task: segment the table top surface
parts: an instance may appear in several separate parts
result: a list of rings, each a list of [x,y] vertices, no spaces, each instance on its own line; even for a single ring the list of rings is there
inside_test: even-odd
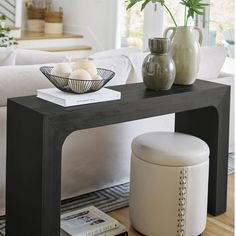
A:
[[[196,82],[192,85],[187,86],[173,85],[170,90],[154,91],[146,89],[143,83],[129,84],[117,86],[109,87],[108,88],[121,92],[121,100],[110,101],[98,103],[68,107],[63,107],[47,101],[40,99],[35,96],[29,96],[13,98],[8,99],[8,101],[16,103],[27,108],[35,111],[47,116],[52,116],[94,109],[97,111],[106,109],[105,107],[113,108],[127,104],[138,104],[142,101],[150,101],[150,103],[154,99],[157,106],[162,104],[166,99],[168,102],[172,101],[179,100],[183,103],[188,102],[189,96],[200,99],[203,97],[211,94],[211,92],[215,93],[220,92],[224,92],[231,87],[226,85],[200,80],[196,80]]]

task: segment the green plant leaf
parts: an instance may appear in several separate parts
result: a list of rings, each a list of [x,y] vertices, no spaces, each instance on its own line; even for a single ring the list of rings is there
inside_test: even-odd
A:
[[[165,3],[165,0],[127,0],[126,3],[128,3],[127,8],[127,10],[131,8],[135,5],[140,2],[144,2],[142,4],[141,10],[144,10],[146,6],[149,2],[156,3],[160,3],[163,7]]]
[[[206,7],[210,5],[211,4],[203,3],[202,0],[181,0],[180,4],[184,5],[188,11],[187,16],[186,22],[188,22],[188,18],[192,17],[193,18],[194,18],[194,14],[200,15],[204,15],[205,11],[204,11]]]
[[[141,7],[141,11],[143,11],[144,10],[146,6],[151,0],[145,0],[142,5]]]
[[[15,38],[9,35],[10,29],[11,28],[6,27],[2,27],[2,26],[1,22],[2,24],[6,19],[6,17],[4,16],[0,16],[0,47],[7,47],[18,44],[18,43],[15,39]]]
[[[128,3],[127,10],[131,8],[136,4],[141,1],[143,0],[127,0],[126,2]]]
[[[153,3],[160,3],[163,7],[165,3],[165,0],[152,0]]]

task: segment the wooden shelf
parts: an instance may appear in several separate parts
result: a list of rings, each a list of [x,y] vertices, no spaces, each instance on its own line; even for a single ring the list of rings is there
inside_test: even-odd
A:
[[[42,40],[55,39],[59,39],[76,38],[83,38],[83,36],[82,35],[72,34],[62,33],[64,34],[49,34],[34,32],[26,31],[22,31],[21,33],[21,37],[16,39],[19,40]]]
[[[37,48],[35,49],[34,47],[34,50],[38,50],[52,52],[57,52],[72,51],[85,51],[92,50],[92,47],[84,45],[79,45],[81,46],[77,46],[61,47],[57,47],[41,48]]]

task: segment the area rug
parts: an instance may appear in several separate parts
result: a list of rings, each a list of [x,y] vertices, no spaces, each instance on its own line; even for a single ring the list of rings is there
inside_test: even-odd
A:
[[[235,171],[235,162],[234,153],[229,153],[228,166],[228,174],[233,174]]]
[[[126,207],[128,206],[129,194],[129,183],[125,183],[120,185],[112,187],[82,195],[77,197],[62,201],[61,212],[62,213],[68,212],[82,208],[88,206],[93,205],[105,212],[109,212],[120,208]],[[0,236],[5,236],[5,217],[3,216],[1,217],[0,218]]]
[[[68,212],[88,206],[93,205],[105,212],[108,212],[128,206],[129,194],[129,183],[125,183],[120,185],[98,191],[93,192],[86,194],[73,198],[67,200],[63,200],[62,203],[61,212],[63,213]],[[234,173],[235,168],[234,167],[234,153],[230,153],[229,156],[228,174],[230,174]],[[5,217],[1,215],[0,220],[0,236],[5,236]]]

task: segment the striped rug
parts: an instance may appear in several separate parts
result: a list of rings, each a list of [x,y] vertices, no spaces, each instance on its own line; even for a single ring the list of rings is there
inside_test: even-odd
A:
[[[61,213],[65,213],[70,211],[88,206],[93,205],[98,208],[104,212],[108,212],[121,208],[126,207],[128,206],[129,194],[129,183],[119,185],[109,188],[82,195],[77,197],[62,201]]]
[[[105,212],[113,211],[114,210],[128,206],[129,192],[129,183],[125,183],[120,185],[94,192],[82,195],[77,197],[62,201],[61,212],[63,213],[68,212],[82,208],[88,206],[93,205]],[[0,218],[0,236],[5,236],[5,217],[3,216],[1,217]]]
[[[105,212],[109,212],[120,208],[126,207],[128,206],[129,194],[129,183],[125,183],[117,186],[112,187],[82,195],[77,197],[62,201],[61,212],[63,213],[68,212],[88,206],[93,205]],[[234,173],[234,153],[230,153],[229,156],[229,163],[228,174],[230,174]],[[3,216],[1,217],[0,218],[0,236],[5,236],[5,217]]]
[[[229,153],[228,166],[228,174],[231,174],[235,172],[235,164],[234,153]]]

